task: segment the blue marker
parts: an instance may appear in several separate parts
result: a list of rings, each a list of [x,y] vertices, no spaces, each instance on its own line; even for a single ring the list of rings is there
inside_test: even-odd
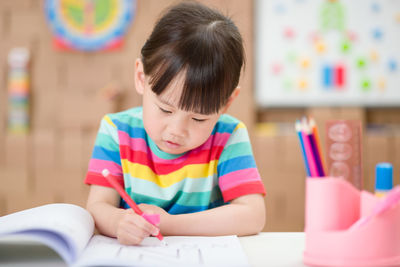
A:
[[[333,69],[332,67],[328,65],[324,65],[322,69],[322,82],[323,87],[328,88],[332,86],[333,84]]]
[[[383,163],[379,163],[376,165],[375,176],[375,195],[379,197],[382,197],[386,195],[388,191],[390,191],[393,187],[393,169],[392,164],[384,162]]]

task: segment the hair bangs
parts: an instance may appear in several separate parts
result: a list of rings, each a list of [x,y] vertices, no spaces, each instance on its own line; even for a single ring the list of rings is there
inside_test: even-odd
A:
[[[228,90],[222,90],[226,87],[223,68],[217,66],[219,64],[209,64],[209,62],[200,62],[200,64],[192,64],[188,63],[185,68],[185,81],[179,103],[180,108],[184,110],[191,111],[202,114],[209,114],[218,113],[221,107],[225,105],[230,95],[231,94],[225,95],[222,94]]]
[[[197,53],[189,53],[194,56],[187,57],[183,60],[176,54],[171,51],[162,53],[164,59],[152,58],[157,62],[162,62],[149,74],[150,78],[150,84],[154,93],[158,95],[162,94],[169,86],[176,77],[180,74],[184,75],[184,82],[178,107],[184,110],[202,114],[210,114],[217,113],[221,107],[225,105],[230,95],[231,91],[225,87],[232,87],[226,83],[226,74],[224,71],[221,55],[216,54],[211,56],[209,51],[198,51],[203,49],[197,49]],[[222,95],[223,92],[228,92],[224,95]],[[164,56],[169,54],[172,56]]]
[[[183,63],[179,56],[175,55],[169,48],[160,49],[160,52],[149,60],[144,62],[144,66],[152,66],[151,70],[144,69],[145,74],[150,76],[149,84],[151,85],[153,92],[159,95],[167,88],[172,81],[181,71],[183,67]]]

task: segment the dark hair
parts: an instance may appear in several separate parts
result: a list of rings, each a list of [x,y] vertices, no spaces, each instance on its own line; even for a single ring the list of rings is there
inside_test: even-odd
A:
[[[195,2],[184,2],[170,8],[157,22],[149,38],[143,46],[141,51],[144,73],[150,76],[150,84],[154,93],[160,95],[180,72],[184,70],[185,78],[182,94],[179,103],[179,108],[204,114],[210,114],[218,112],[226,103],[239,81],[241,69],[244,62],[244,50],[241,35],[232,20],[215,10]]]

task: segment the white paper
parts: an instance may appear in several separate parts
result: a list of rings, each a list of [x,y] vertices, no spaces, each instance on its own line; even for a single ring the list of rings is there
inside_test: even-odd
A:
[[[126,246],[119,244],[116,239],[98,235],[92,238],[83,254],[76,264],[76,266],[88,266],[92,265],[103,266],[111,265],[118,266],[249,266],[247,259],[236,236],[206,237],[172,236],[163,238],[168,245],[164,246],[157,238],[153,237],[146,238],[139,246]]]

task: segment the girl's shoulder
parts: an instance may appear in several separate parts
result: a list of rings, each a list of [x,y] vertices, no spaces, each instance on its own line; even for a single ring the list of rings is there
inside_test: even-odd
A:
[[[236,118],[230,115],[226,114],[222,114],[219,119],[214,129],[214,132],[223,133],[233,133],[236,129],[241,128],[246,128],[243,122]]]
[[[142,114],[143,114],[141,105],[137,107],[135,107],[121,111],[114,113],[110,113],[106,115],[110,117],[110,118],[115,119],[127,117],[130,117],[138,119],[142,119]]]
[[[228,114],[225,113],[221,115],[218,121],[218,122],[222,121],[220,122],[233,123],[239,123],[240,121],[240,120]]]
[[[129,125],[134,126],[139,126],[143,125],[142,107],[140,106],[114,113],[110,113],[105,116],[105,118],[109,118],[114,124],[120,124],[120,123]]]

